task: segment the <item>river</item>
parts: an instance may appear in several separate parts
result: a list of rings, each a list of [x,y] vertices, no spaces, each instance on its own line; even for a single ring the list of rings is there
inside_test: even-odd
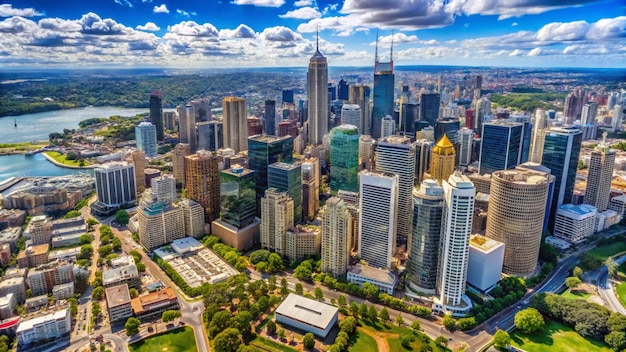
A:
[[[15,154],[13,155],[0,155],[0,182],[1,182],[11,177],[24,176],[58,176],[76,174],[80,172],[94,172],[90,169],[85,169],[81,170],[77,169],[62,168],[55,165],[50,162],[41,154],[37,154],[27,157],[22,154]]]

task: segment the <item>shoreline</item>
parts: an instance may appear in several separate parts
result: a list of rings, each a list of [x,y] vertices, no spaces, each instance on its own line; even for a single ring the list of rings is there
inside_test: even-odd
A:
[[[95,168],[95,165],[87,165],[82,167],[78,166],[68,165],[60,163],[50,156],[49,155],[48,156],[46,151],[41,152],[41,154],[50,162],[55,165],[59,167],[71,169],[79,169],[77,170],[84,169],[91,169]]]

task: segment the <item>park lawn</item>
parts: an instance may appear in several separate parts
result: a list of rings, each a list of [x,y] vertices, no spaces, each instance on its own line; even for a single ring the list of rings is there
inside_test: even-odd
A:
[[[616,242],[606,245],[597,247],[587,252],[587,253],[603,262],[611,256],[626,250],[626,242]]]
[[[352,351],[367,352],[378,352],[376,340],[372,337],[367,334],[363,333],[357,330],[354,335],[350,337],[351,349]]]
[[[584,291],[577,290],[573,291],[569,290],[566,290],[562,295],[563,297],[571,299],[575,299],[586,300],[591,297],[591,294]]]
[[[617,295],[619,300],[622,305],[622,306],[626,307],[626,282],[625,282],[618,284],[616,287]]]
[[[358,323],[364,328],[374,331],[392,333],[396,334],[400,334],[408,329],[407,327],[400,327],[391,322],[384,323],[379,320],[373,325],[369,320],[358,319]]]
[[[571,328],[563,324],[556,322],[548,322],[542,332],[530,335],[524,333],[518,330],[514,331],[511,335],[511,344],[527,351],[538,352],[610,352],[612,351],[604,342],[586,339],[577,333]]]
[[[156,336],[148,338],[136,343],[129,345],[129,352],[198,352],[195,342],[195,338],[193,330],[191,327],[184,327],[160,334]]]
[[[62,164],[73,166],[80,167],[80,162],[77,160],[68,160],[66,159],[66,155],[55,151],[49,151],[44,153],[51,157],[56,161]],[[84,162],[84,166],[89,165],[85,160]]]
[[[289,346],[271,340],[258,335],[254,340],[250,341],[249,345],[254,346],[264,351],[272,351],[293,352],[297,352],[297,350]],[[375,341],[374,344],[375,347]]]

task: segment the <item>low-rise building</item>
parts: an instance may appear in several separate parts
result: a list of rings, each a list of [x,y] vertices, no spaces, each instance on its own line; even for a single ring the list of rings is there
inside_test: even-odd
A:
[[[48,253],[50,245],[48,243],[39,245],[29,246],[26,249],[19,252],[17,257],[18,267],[23,268],[41,265],[48,263],[49,260]]]
[[[568,242],[559,238],[557,238],[553,236],[548,236],[544,239],[545,243],[550,245],[557,249],[562,250],[568,250],[571,246],[572,245]]]
[[[12,255],[11,254],[11,249],[9,244],[7,243],[3,243],[1,244],[0,245],[0,263],[3,267],[8,265],[10,263]]]
[[[319,256],[321,252],[321,233],[319,228],[296,227],[298,228],[287,230],[286,235],[286,256],[291,260],[297,261],[298,260],[303,260],[313,256]]]
[[[74,276],[73,265],[68,262],[52,262],[40,266],[28,272],[26,281],[33,295],[46,295],[52,292],[53,287],[57,285],[73,282]]]
[[[22,277],[14,277],[10,278],[6,278],[0,282],[0,296],[4,296],[12,292],[15,296],[15,300],[17,304],[21,304],[25,302],[26,296],[26,290],[25,279]]]
[[[133,313],[131,305],[131,300],[128,285],[125,283],[123,284],[107,288],[105,292],[109,317],[110,322],[123,321],[132,316]]]
[[[53,296],[57,301],[60,300],[70,298],[75,295],[74,294],[74,282],[67,282],[69,283],[60,284],[53,286],[52,291]]]
[[[495,240],[478,235],[473,235],[470,239],[467,279],[467,284],[473,287],[482,293],[486,293],[492,290],[500,280],[501,276],[504,258],[504,244]]]
[[[277,308],[275,312],[276,322],[289,325],[307,332],[310,332],[324,339],[336,323],[338,319],[338,308],[318,301],[290,293],[287,297]]]
[[[621,216],[617,212],[613,210],[608,209],[602,212],[598,212],[596,218],[596,232],[598,232],[608,228],[620,222]]]
[[[136,318],[143,322],[160,318],[163,312],[167,310],[179,310],[179,304],[174,289],[169,287],[162,290],[132,299],[131,304],[133,312]]]
[[[626,195],[619,195],[619,196],[612,197],[610,203],[609,201],[608,209],[615,211],[619,216],[623,219],[626,214]]]
[[[591,205],[583,204],[576,205],[572,204],[564,204],[559,207],[556,215],[553,236],[560,238],[573,244],[578,244],[584,241],[584,239],[590,236],[595,232],[596,224],[597,209]]]
[[[38,310],[43,307],[46,307],[48,303],[48,296],[44,294],[45,295],[40,295],[26,299],[25,305],[28,311],[32,312]]]
[[[26,212],[22,210],[18,209],[2,209],[0,212],[0,230],[4,230],[11,227],[19,227],[20,229],[24,222],[26,217]]]
[[[11,293],[6,294],[8,295],[0,296],[0,320],[4,320],[12,317],[13,315],[13,311],[16,307],[17,303],[15,299],[15,294]]]
[[[0,231],[0,243],[8,243],[10,246],[12,251],[16,250],[17,246],[17,241],[20,236],[21,236],[23,231],[21,227],[10,227]]]
[[[64,235],[53,237],[51,240],[51,245],[54,249],[55,248],[73,245],[77,245],[79,241],[79,238],[84,234],[82,233],[77,233],[75,234]]]
[[[365,282],[372,284],[378,288],[381,292],[393,295],[395,286],[397,282],[397,276],[389,270],[376,268],[365,265],[357,264],[348,269],[347,278],[348,281],[362,286]]]
[[[103,285],[106,289],[107,288],[115,286],[122,284],[128,284],[129,287],[133,287],[138,288],[141,284],[138,270],[136,266],[133,261],[133,264],[117,267],[107,270],[103,271],[102,277]]]
[[[24,346],[38,341],[60,337],[70,332],[71,326],[70,310],[66,308],[53,313],[48,313],[42,316],[26,320],[21,321],[16,331],[19,346]]]

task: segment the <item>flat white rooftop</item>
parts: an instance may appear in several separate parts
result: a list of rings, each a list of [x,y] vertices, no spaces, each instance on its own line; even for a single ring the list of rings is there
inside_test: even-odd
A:
[[[48,321],[52,321],[61,319],[65,319],[67,315],[67,309],[63,309],[53,313],[47,314],[39,317],[28,320],[22,320],[20,323],[16,332],[20,332],[28,330],[33,329],[33,327],[37,325],[42,324]]]
[[[284,301],[279,306],[276,310],[276,314],[279,314],[291,319],[296,320],[323,330],[329,325],[338,311],[336,307],[310,299],[305,297],[290,293]]]

